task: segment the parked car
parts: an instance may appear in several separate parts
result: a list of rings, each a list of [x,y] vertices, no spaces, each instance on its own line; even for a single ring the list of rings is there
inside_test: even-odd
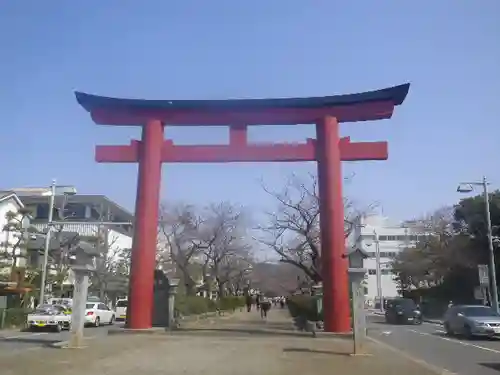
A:
[[[128,300],[126,299],[119,299],[116,304],[116,319],[117,321],[120,320],[122,321],[126,319],[126,315],[128,304]]]
[[[387,323],[394,324],[422,324],[422,317],[421,312],[419,308],[412,299],[404,298],[396,298],[387,301],[385,313],[385,319]]]
[[[71,324],[71,312],[65,305],[57,305],[47,304],[38,306],[35,311],[27,316],[27,327],[29,330],[42,329],[50,329],[60,333],[64,329],[69,329]]]
[[[444,318],[444,329],[448,335],[453,335],[458,334],[470,338],[477,336],[489,337],[500,336],[500,317],[495,310],[488,306],[478,305],[453,305],[446,311]]]
[[[113,324],[115,321],[116,313],[102,302],[87,302],[86,304],[85,325],[91,325],[97,327],[104,324]]]

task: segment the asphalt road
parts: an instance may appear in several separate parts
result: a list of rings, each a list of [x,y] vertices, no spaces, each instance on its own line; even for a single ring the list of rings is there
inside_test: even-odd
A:
[[[500,339],[478,339],[468,340],[457,337],[448,337],[440,325],[425,322],[421,325],[391,325],[385,324],[384,317],[371,315],[368,318],[368,334],[373,338],[397,349],[412,357],[449,372],[462,375],[500,375]]]
[[[5,331],[0,331],[0,356],[14,354],[18,352],[43,348],[57,342],[69,340],[70,334],[67,330],[60,333],[46,332],[43,331],[37,332]],[[98,328],[90,327],[85,329],[83,334],[87,337],[97,337],[107,335],[109,329],[120,325],[118,324],[114,326],[102,326]]]

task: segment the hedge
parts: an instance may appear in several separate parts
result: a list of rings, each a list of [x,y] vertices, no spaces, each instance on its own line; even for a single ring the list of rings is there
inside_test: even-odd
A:
[[[323,311],[318,312],[317,303],[318,298],[322,298],[320,296],[300,295],[297,295],[288,297],[287,302],[288,309],[292,317],[295,318],[299,316],[306,317],[310,321],[323,321]],[[352,299],[351,301],[351,317],[352,315]]]
[[[214,312],[218,310],[233,310],[245,306],[245,301],[244,297],[238,297],[234,296],[228,297],[224,297],[218,300],[213,300],[198,296],[189,296],[177,295],[175,301],[175,308],[176,312],[184,316],[191,315],[196,315],[210,312]]]
[[[23,309],[19,308],[12,308],[8,309],[0,309],[0,329],[17,328],[24,327],[26,323],[27,316],[32,310]]]
[[[175,307],[176,313],[186,316],[189,315],[197,315],[217,311],[217,309],[225,311],[232,310],[245,306],[245,297],[232,296],[224,297],[218,300],[212,300],[207,298],[196,296],[188,296],[178,295],[176,298]],[[17,308],[12,308],[10,309],[0,309],[0,329],[15,328],[20,328],[25,326],[27,316],[32,310]]]
[[[323,319],[322,312],[318,312],[317,305],[317,297],[306,295],[295,295],[297,296],[292,296],[287,299],[287,306],[291,316],[294,318],[299,317],[305,317],[309,321],[322,321]]]

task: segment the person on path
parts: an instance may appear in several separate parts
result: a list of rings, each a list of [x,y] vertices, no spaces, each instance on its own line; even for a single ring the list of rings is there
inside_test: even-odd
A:
[[[283,309],[285,306],[285,301],[283,297],[281,297],[279,303],[280,303],[280,307]]]
[[[252,297],[251,295],[247,295],[246,297],[246,301],[244,302],[246,302],[247,312],[250,312],[251,311],[252,303]]]
[[[270,310],[271,306],[271,300],[268,298],[264,296],[261,300],[260,302],[261,310],[261,318],[267,318],[268,311]]]
[[[259,310],[260,306],[260,302],[261,298],[260,295],[256,295],[255,299],[256,303],[256,309]]]

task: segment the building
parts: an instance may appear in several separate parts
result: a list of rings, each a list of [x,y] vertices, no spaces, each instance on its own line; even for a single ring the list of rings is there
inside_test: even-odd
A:
[[[358,219],[349,238],[349,246],[358,246],[364,250],[369,254],[368,258],[364,260],[364,266],[368,271],[365,277],[365,298],[369,305],[374,305],[378,303],[377,251],[379,252],[380,268],[380,286],[382,297],[385,298],[397,297],[399,293],[395,276],[391,269],[391,264],[395,256],[406,248],[415,246],[419,236],[427,234],[421,232],[421,226],[413,223],[397,223],[391,222],[388,218],[377,215],[365,215]]]
[[[85,238],[95,238],[97,243],[102,247],[106,254],[98,261],[105,262],[113,261],[113,257],[119,258],[121,252],[132,248],[133,224],[134,217],[130,212],[103,195],[73,195],[71,196],[56,196],[55,201],[55,209],[53,215],[53,221],[65,221],[69,223],[60,226],[56,226],[54,230],[64,232],[74,232]],[[31,216],[30,225],[42,233],[46,231],[49,213],[49,196],[47,196],[48,188],[15,188],[7,191],[0,192],[0,205],[0,221],[5,218],[6,214],[9,210],[17,212],[21,206]],[[28,261],[31,266],[41,265],[42,259],[42,252],[30,252]],[[64,284],[71,285],[73,278],[71,272]],[[101,224],[97,222],[106,222],[107,224]],[[118,224],[108,224],[114,222]]]
[[[16,231],[10,230],[10,226],[9,213],[13,213],[18,214],[10,218],[14,220],[21,220],[21,216],[19,212],[24,206],[22,202],[16,194],[12,192],[0,192],[0,265],[0,280],[5,282],[10,279],[13,266],[21,267],[24,266],[19,249],[14,248],[17,241],[17,235],[20,234]]]

